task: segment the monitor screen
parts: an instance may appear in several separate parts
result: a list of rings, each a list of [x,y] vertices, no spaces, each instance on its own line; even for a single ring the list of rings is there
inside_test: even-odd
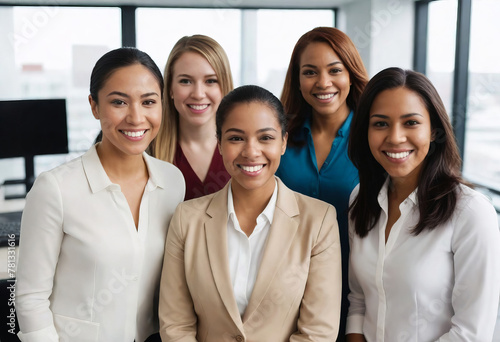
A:
[[[43,100],[30,100],[0,101],[0,158],[9,158],[42,155],[68,153],[67,121],[66,112],[66,103],[65,99],[45,99]]]

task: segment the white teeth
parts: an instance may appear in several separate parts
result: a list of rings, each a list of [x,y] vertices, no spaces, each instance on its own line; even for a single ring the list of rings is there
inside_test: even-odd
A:
[[[203,104],[205,105],[189,105],[190,108],[197,110],[203,110],[207,108],[208,106],[208,104]]]
[[[405,151],[407,152],[394,153],[386,152],[386,154],[390,157],[394,159],[401,159],[407,157],[410,153],[410,151]]]
[[[315,96],[320,99],[325,100],[333,97],[335,95],[333,94],[326,94],[324,95],[320,94],[316,94]]]
[[[240,166],[244,171],[251,172],[255,172],[261,170],[264,166],[265,165],[251,166],[246,166],[240,165]]]
[[[134,132],[126,131],[122,131],[123,133],[124,134],[130,137],[139,137],[143,135],[147,131],[145,130],[141,131]]]

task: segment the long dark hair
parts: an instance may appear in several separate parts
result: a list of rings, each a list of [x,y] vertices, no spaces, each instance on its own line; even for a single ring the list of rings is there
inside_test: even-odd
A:
[[[396,68],[389,68],[380,72],[372,78],[365,88],[352,121],[348,152],[350,158],[359,171],[359,192],[357,197],[350,206],[350,217],[355,223],[355,231],[360,237],[364,237],[374,227],[380,216],[381,209],[377,201],[378,194],[387,177],[387,173],[375,159],[371,153],[368,141],[369,116],[372,103],[379,94],[385,90],[403,87],[415,92],[422,100],[425,105],[430,117],[434,140],[431,144],[420,174],[417,195],[420,218],[416,226],[412,228],[412,233],[416,235],[427,229],[431,230],[448,220],[452,215],[456,205],[458,195],[457,190],[459,183],[467,184],[461,177],[460,170],[461,162],[453,131],[448,115],[440,97],[433,85],[422,73]]]
[[[289,121],[288,126],[289,138],[287,143],[291,146],[302,146],[305,142],[296,140],[302,126],[311,107],[305,100],[301,94],[299,77],[300,69],[300,59],[304,51],[309,44],[315,42],[322,42],[328,44],[338,56],[349,73],[350,80],[352,84],[346,100],[347,105],[351,110],[355,110],[362,92],[368,80],[368,75],[361,58],[354,44],[346,34],[336,28],[328,27],[317,27],[301,36],[297,42],[292,53],[284,83],[281,100]]]

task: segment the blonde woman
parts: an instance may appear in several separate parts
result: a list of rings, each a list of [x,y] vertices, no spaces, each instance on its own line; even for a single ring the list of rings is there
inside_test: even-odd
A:
[[[163,121],[158,135],[151,147],[153,156],[172,163],[182,171],[186,182],[186,200],[209,194],[219,190],[228,182],[229,176],[223,165],[222,158],[217,148],[217,140],[215,134],[215,114],[222,97],[234,88],[228,58],[222,47],[212,38],[202,35],[194,35],[181,38],[174,46],[167,61],[164,72]]]

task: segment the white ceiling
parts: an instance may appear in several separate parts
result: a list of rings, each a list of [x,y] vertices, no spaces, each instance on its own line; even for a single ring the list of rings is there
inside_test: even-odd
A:
[[[212,8],[309,8],[333,8],[343,4],[367,0],[42,0],[0,0],[0,4],[15,5],[66,5],[79,6],[83,5],[90,6],[141,6],[164,7],[189,7]]]

